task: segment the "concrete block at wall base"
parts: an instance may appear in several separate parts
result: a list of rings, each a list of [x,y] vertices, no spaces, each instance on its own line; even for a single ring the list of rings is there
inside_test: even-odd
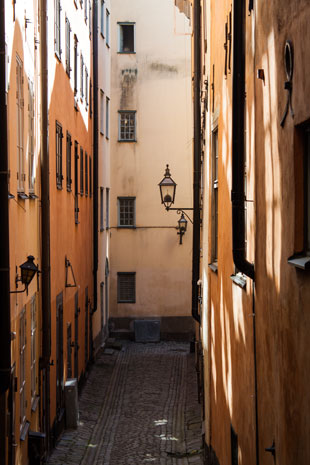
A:
[[[160,327],[160,340],[190,341],[194,338],[195,332],[195,322],[193,318],[189,316],[171,317],[155,317],[119,317],[121,318],[111,317],[109,320],[109,331],[110,337],[115,337],[119,339],[124,339],[135,340],[135,321],[143,320],[144,321],[159,321]]]
[[[65,397],[66,419],[66,428],[77,428],[78,424],[79,415],[78,402],[78,383],[76,378],[68,379],[65,384]]]

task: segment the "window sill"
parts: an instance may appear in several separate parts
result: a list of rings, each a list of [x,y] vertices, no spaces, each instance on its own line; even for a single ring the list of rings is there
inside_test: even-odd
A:
[[[63,189],[61,185],[57,185],[57,189],[60,190],[62,190]]]
[[[21,430],[20,439],[21,441],[25,441],[27,435],[29,430],[30,424],[29,420],[28,422],[27,420],[23,426],[22,426]]]
[[[116,53],[121,54],[136,54],[136,52],[134,51],[119,51]]]
[[[9,192],[8,195],[8,199],[15,199],[15,196]]]
[[[60,64],[61,62],[61,53],[60,55],[58,51],[55,51],[55,56],[57,59]]]
[[[136,226],[134,225],[119,225],[118,224],[117,229],[136,229]]]
[[[23,192],[18,192],[18,198],[22,200],[24,200],[29,199],[28,195]]]
[[[213,262],[213,263],[208,264],[208,266],[213,272],[217,274],[218,272],[218,266],[217,262]]]
[[[138,141],[136,139],[132,140],[120,139],[118,139],[118,142],[124,143],[125,142],[133,143]]]
[[[101,227],[100,230],[100,232],[103,232],[104,230],[105,229]]]
[[[100,34],[103,40],[105,37],[104,35],[101,31]]]
[[[38,406],[40,397],[39,396],[35,396],[33,399],[31,407],[31,411],[34,412],[36,411]]]
[[[29,193],[29,199],[30,199],[34,200],[40,198],[34,193]]]
[[[310,256],[305,255],[301,254],[296,254],[288,258],[288,264],[294,266],[299,269],[306,270],[304,271],[310,270]]]
[[[234,284],[235,284],[241,288],[244,289],[246,288],[246,280],[245,276],[240,273],[236,273],[238,274],[232,274],[230,277]]]

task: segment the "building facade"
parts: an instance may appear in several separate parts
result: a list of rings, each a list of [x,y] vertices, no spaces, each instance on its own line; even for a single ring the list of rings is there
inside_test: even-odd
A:
[[[306,344],[310,321],[307,315],[310,300],[308,239],[309,235],[309,140],[308,136],[309,114],[307,67],[309,55],[307,24],[310,13],[308,2],[295,4],[272,1],[268,5],[250,1],[219,2],[211,1],[200,2],[202,28],[200,38],[201,64],[201,140],[203,183],[203,217],[201,279],[202,285],[201,336],[204,364],[204,408],[207,463],[309,464],[309,396],[307,386],[307,374],[310,360]]]
[[[176,228],[179,217],[174,211],[166,212],[161,204],[158,186],[168,163],[177,184],[176,202],[183,208],[192,206],[191,183],[192,149],[192,125],[190,76],[191,62],[191,32],[189,20],[175,5],[173,1],[147,2],[137,0],[133,2],[114,1],[111,15],[112,57],[111,92],[113,101],[111,107],[111,225],[110,229],[111,253],[110,291],[111,331],[128,334],[133,332],[135,319],[158,318],[161,323],[161,333],[190,333],[193,327],[190,314],[191,238],[191,224],[183,240],[183,245],[179,244]]]

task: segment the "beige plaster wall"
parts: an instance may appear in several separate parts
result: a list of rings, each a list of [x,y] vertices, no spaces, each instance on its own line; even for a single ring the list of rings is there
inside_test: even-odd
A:
[[[191,238],[192,228],[190,222],[181,246],[175,229],[179,216],[174,211],[166,212],[161,204],[158,185],[164,174],[165,165],[169,163],[172,175],[177,184],[176,206],[192,207],[192,139],[190,29],[188,19],[175,8],[174,1],[150,1],[134,0],[136,1],[114,1],[111,19],[112,68],[111,89],[112,100],[111,113],[111,296],[110,303],[112,317],[177,316],[190,315],[191,299]],[[117,228],[117,196],[136,196],[136,229]],[[117,304],[117,272],[136,271],[136,304]],[[118,21],[136,22],[136,54],[117,54]],[[136,110],[137,142],[118,142],[118,113],[119,109]]]

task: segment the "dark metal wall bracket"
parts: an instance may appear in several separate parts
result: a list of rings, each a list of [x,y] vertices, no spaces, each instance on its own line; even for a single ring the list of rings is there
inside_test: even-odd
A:
[[[285,44],[284,51],[284,62],[286,75],[287,79],[284,84],[284,89],[287,90],[287,100],[283,116],[280,123],[281,127],[284,127],[285,121],[289,110],[293,119],[294,117],[294,112],[292,106],[292,93],[293,85],[292,81],[293,77],[294,59],[293,52],[293,46],[291,41],[287,40]]]

